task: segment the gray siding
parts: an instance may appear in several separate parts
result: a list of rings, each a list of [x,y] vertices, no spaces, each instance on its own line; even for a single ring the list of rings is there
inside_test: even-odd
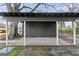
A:
[[[52,22],[27,22],[26,25],[26,36],[31,37],[56,37],[56,22],[54,21]]]

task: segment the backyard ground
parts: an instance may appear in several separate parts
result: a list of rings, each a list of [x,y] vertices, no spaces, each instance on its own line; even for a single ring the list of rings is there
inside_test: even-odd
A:
[[[72,45],[64,45],[54,46],[56,45],[52,46],[22,46],[24,45],[18,46],[16,45],[14,49],[8,53],[6,54],[0,54],[1,55],[5,56],[3,55],[8,56],[79,56],[79,35],[77,35],[77,45],[76,46]],[[5,43],[1,43],[0,45],[0,49],[4,48],[5,47]],[[4,38],[4,35],[1,35],[1,38],[3,36]],[[44,39],[44,41],[45,41],[45,40]]]
[[[47,47],[43,46],[39,47],[41,46],[24,46],[26,47],[20,46],[16,46],[16,48],[12,50],[12,51],[5,55],[10,56],[79,56],[79,46],[54,46],[50,47],[52,46],[45,46]]]

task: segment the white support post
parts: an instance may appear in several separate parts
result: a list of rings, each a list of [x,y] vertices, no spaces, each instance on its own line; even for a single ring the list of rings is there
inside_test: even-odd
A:
[[[76,24],[74,20],[73,25],[73,42],[75,46],[76,44]]]
[[[58,38],[59,40],[58,33],[58,21],[56,21],[56,44],[59,45]]]
[[[24,47],[26,44],[26,21],[24,21]]]
[[[8,21],[6,21],[6,46],[8,46]]]

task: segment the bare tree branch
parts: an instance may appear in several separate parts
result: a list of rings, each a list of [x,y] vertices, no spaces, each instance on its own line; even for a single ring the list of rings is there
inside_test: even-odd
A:
[[[69,12],[75,12],[75,8],[77,8],[76,12],[79,11],[79,4],[77,3],[71,3],[72,7],[70,7],[70,3],[68,4],[69,3],[64,3],[64,4],[69,10]]]
[[[8,12],[13,12],[12,6],[11,3],[6,3],[6,5]]]
[[[32,8],[25,6],[23,6],[20,10],[19,8],[20,12],[23,8],[27,8],[31,10],[32,10]],[[34,10],[39,12],[41,11],[39,10]]]
[[[57,10],[56,7],[48,4],[43,3],[41,4],[46,5],[55,9],[56,10]]]
[[[21,4],[22,3],[18,3],[17,6],[17,8],[19,8]]]
[[[33,9],[30,7],[24,5],[23,7],[19,9],[20,11],[24,8],[27,8],[31,10],[30,13],[34,12],[35,11],[41,12],[40,11],[35,9],[41,4],[39,2]]]
[[[32,8],[25,6],[24,6],[18,10],[20,10],[20,12],[23,8],[27,8],[31,10],[32,10]]]
[[[66,5],[69,10],[69,12],[73,12],[72,8],[70,7],[69,6],[69,5],[65,3],[65,7]]]
[[[47,5],[45,5],[46,12],[48,12],[47,9]]]
[[[2,4],[1,6],[0,4],[0,7],[4,5],[6,4]]]
[[[40,4],[41,6],[41,3],[38,3],[32,10],[30,13],[31,13],[37,9]]]

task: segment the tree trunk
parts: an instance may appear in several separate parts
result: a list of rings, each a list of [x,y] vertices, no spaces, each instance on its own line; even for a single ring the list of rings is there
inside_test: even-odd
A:
[[[18,32],[18,22],[14,22],[14,33],[13,37],[19,37],[20,36]],[[12,5],[13,9],[13,12],[20,12],[18,8],[16,7],[17,5],[17,3],[13,3]]]
[[[19,37],[20,36],[18,32],[18,22],[14,22],[14,30],[13,37]]]
[[[12,5],[11,3],[9,4],[10,3],[6,4],[7,6],[8,12],[19,12],[19,9],[15,6],[17,6],[17,3],[13,3]],[[18,22],[12,22],[12,24],[14,28],[15,29],[11,32],[15,32],[13,34],[13,37],[17,37],[20,36],[18,32]],[[10,28],[10,30],[11,30],[11,29]]]

